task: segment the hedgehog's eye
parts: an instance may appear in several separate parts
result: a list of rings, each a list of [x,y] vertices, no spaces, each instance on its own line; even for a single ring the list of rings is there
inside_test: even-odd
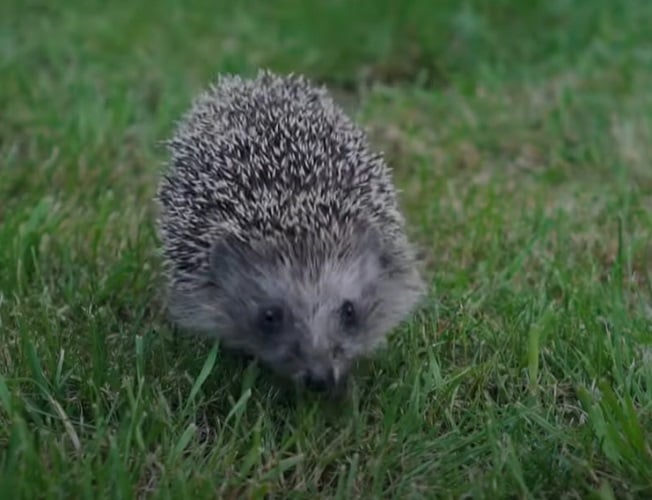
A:
[[[261,331],[266,334],[273,334],[279,331],[283,323],[283,309],[278,306],[270,306],[263,308],[259,314],[258,325]]]
[[[358,320],[354,304],[349,300],[345,300],[342,304],[340,308],[340,316],[342,324],[346,329],[351,329],[357,327]]]

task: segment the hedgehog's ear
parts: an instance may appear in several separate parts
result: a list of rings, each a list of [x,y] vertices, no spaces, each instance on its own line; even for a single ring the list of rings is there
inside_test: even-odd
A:
[[[213,244],[210,251],[209,262],[209,272],[211,281],[221,287],[228,287],[234,285],[238,279],[248,274],[252,261],[248,254],[248,250],[244,243],[232,237],[228,237],[219,240]]]
[[[378,264],[380,268],[386,270],[391,266],[391,255],[386,245],[383,240],[380,230],[375,225],[358,223],[354,229],[357,235],[358,249],[362,256],[373,259]]]

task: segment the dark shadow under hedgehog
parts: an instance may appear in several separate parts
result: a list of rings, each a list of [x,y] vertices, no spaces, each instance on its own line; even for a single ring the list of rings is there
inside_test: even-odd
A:
[[[353,361],[380,346],[388,333],[410,314],[425,292],[414,251],[407,238],[390,172],[381,156],[371,150],[363,130],[353,123],[322,88],[315,86],[302,76],[280,76],[263,70],[253,79],[225,75],[196,99],[167,145],[172,157],[157,194],[160,210],[158,223],[168,281],[168,308],[172,321],[184,330],[218,338],[226,345],[254,356],[279,374],[315,390],[334,389],[346,379]]]

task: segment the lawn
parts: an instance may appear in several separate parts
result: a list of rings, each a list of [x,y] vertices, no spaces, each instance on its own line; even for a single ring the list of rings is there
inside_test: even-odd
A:
[[[560,0],[318,1],[292,0],[155,2],[4,0],[0,6],[0,498],[315,498],[643,498],[652,496],[652,4],[647,0]],[[177,335],[165,317],[152,200],[166,153],[161,146],[196,93],[221,72],[253,73],[260,67],[303,73],[328,86],[351,114],[365,126],[393,168],[411,233],[426,257],[430,293],[422,308],[390,337],[388,347],[357,369],[349,398],[337,404],[310,396],[297,396],[271,380],[260,366],[230,357],[216,345]]]

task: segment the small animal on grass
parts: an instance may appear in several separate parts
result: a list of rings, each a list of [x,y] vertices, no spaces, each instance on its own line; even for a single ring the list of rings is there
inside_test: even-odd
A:
[[[325,88],[298,74],[281,75],[263,69],[254,76],[221,75],[197,97],[178,123],[167,145],[170,159],[161,179],[156,198],[159,210],[157,223],[167,284],[167,309],[171,320],[183,331],[217,338],[224,346],[252,356],[282,378],[310,390],[333,392],[345,383],[356,360],[368,356],[385,342],[388,334],[413,313],[425,290],[414,246],[408,239],[391,172],[381,153],[373,150],[364,130],[348,117]]]

